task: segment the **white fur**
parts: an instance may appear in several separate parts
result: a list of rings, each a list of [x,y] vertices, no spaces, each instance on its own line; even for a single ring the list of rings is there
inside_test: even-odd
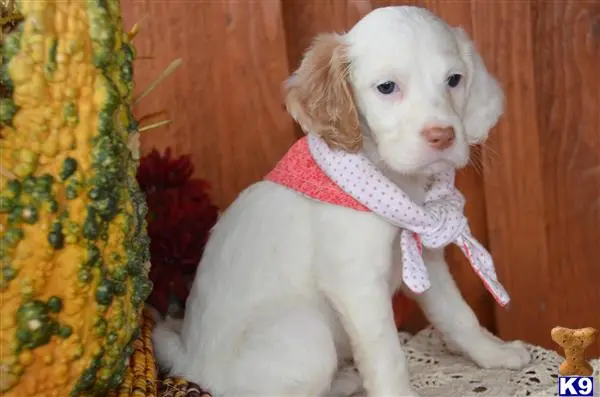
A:
[[[179,331],[173,324],[159,323],[153,336],[159,363],[173,374],[182,376],[212,390],[217,396],[236,397],[349,395],[363,386],[372,397],[417,396],[410,384],[405,357],[397,337],[390,298],[396,289],[402,288],[397,238],[398,230],[375,215],[315,202],[271,182],[259,182],[246,189],[221,217],[208,242],[187,305],[185,317]],[[350,80],[362,119],[363,148],[369,157],[416,201],[422,201],[428,174],[448,166],[461,167],[467,163],[470,143],[483,141],[502,113],[503,95],[496,81],[489,75],[464,32],[450,27],[423,9],[405,6],[381,8],[370,13],[342,38],[349,47],[351,66]],[[430,290],[415,298],[434,325],[443,332],[448,343],[483,367],[520,367],[529,360],[529,354],[520,342],[505,343],[482,330],[475,316],[461,296],[447,268],[442,251],[424,251],[432,283]],[[454,127],[457,136],[453,146],[442,152],[428,148],[419,131],[431,124]],[[394,80],[401,88],[398,94],[383,97],[374,87],[384,80]],[[458,87],[450,89],[445,82],[451,72],[466,76]],[[345,360],[354,360],[361,376],[347,370],[337,372]]]

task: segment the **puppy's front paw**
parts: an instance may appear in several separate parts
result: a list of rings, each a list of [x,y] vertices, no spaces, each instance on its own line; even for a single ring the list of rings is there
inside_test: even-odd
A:
[[[463,353],[463,349],[456,343],[450,339],[446,338],[443,338],[444,345],[447,351],[452,355],[459,355]]]
[[[526,346],[523,342],[519,341],[506,342],[490,340],[485,346],[477,346],[472,353],[471,357],[480,367],[488,369],[493,368],[520,369],[531,361],[531,355]]]

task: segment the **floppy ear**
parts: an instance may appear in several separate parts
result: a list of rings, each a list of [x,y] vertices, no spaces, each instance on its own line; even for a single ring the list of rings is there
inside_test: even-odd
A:
[[[469,72],[467,82],[466,100],[463,115],[463,123],[469,143],[474,144],[483,142],[488,136],[490,129],[494,127],[498,121],[504,110],[504,93],[498,82],[487,70],[480,55],[464,30],[460,28],[455,28],[455,32],[462,56],[468,66]]]
[[[289,78],[284,87],[285,102],[288,112],[299,124],[306,133],[311,132],[318,134],[326,141],[329,146],[352,152],[358,151],[362,145],[362,139],[359,127],[359,118],[352,91],[347,78],[349,71],[349,62],[347,58],[346,47],[341,40],[341,36],[334,34],[324,34],[316,37],[295,73]]]

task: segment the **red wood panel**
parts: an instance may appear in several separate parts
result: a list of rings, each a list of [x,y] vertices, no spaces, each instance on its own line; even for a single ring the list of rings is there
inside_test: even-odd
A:
[[[596,75],[600,67],[600,38],[598,34],[600,6],[597,2],[568,1],[554,2],[535,1],[531,2],[477,2],[474,6],[474,29],[486,57],[494,62],[493,67],[500,75],[508,91],[508,112],[501,125],[491,150],[498,153],[501,163],[487,170],[485,182],[491,248],[499,264],[499,274],[513,298],[511,310],[497,312],[498,332],[504,338],[518,338],[550,348],[558,347],[550,340],[550,328],[559,325],[576,328],[587,326],[600,327],[600,269],[597,251],[600,240],[600,171],[600,111],[600,83]],[[589,352],[598,356],[600,347],[597,343]]]
[[[180,57],[183,61],[182,66],[141,103],[136,112],[138,116],[166,109],[171,125],[143,133],[142,150],[171,146],[177,154],[191,153],[197,174],[212,183],[214,200],[222,208],[230,204],[243,188],[262,177],[285,151],[294,139],[294,126],[282,105],[281,84],[288,75],[285,41],[279,0],[249,1],[165,1],[138,0],[122,2],[126,25],[142,20],[140,32],[135,42],[140,59],[136,60],[135,79],[140,92],[173,60]]]
[[[484,171],[483,164],[494,164],[496,159],[488,154],[483,159],[480,147],[473,149],[471,165],[460,171],[457,176],[457,186],[464,193],[466,200],[465,213],[469,220],[473,234],[483,245],[488,246],[486,204],[483,187]],[[453,275],[464,297],[474,310],[483,326],[495,332],[495,325],[494,310],[495,302],[483,285],[480,279],[474,272],[461,251],[457,247],[453,246],[448,249],[449,259]],[[471,37],[475,42],[475,46],[479,48],[478,41],[473,32],[471,1],[465,0],[460,1],[426,0],[417,4],[427,7],[453,26],[461,26]],[[490,60],[484,56],[484,61],[486,65]],[[492,130],[491,135],[497,134],[496,130]]]

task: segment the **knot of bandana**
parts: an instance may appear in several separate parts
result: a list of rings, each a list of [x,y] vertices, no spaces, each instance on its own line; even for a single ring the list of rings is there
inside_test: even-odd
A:
[[[455,170],[448,170],[433,176],[431,185],[428,189],[422,206],[415,203],[395,184],[381,173],[363,153],[354,154],[339,150],[332,150],[321,138],[314,134],[308,134],[308,144],[310,153],[321,170],[345,192],[370,210],[390,223],[401,229],[400,242],[402,250],[403,283],[415,293],[421,293],[431,287],[421,250],[423,246],[427,248],[440,248],[452,243],[461,249],[484,284],[500,305],[505,306],[509,301],[509,296],[497,279],[493,261],[490,254],[471,234],[467,219],[464,215],[464,197],[455,187]]]

